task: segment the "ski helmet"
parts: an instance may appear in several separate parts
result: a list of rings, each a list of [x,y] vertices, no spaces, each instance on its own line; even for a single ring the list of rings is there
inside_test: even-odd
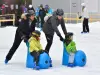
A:
[[[39,36],[41,35],[41,32],[37,30],[36,29],[33,33],[32,31],[32,35]]]
[[[56,11],[56,15],[61,16],[65,15],[64,14],[64,13],[63,9],[57,9]]]
[[[73,37],[73,33],[72,32],[68,32],[65,37],[65,40],[69,39],[72,35]]]

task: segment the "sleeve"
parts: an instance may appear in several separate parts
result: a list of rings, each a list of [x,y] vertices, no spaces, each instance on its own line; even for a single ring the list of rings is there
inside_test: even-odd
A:
[[[42,46],[39,40],[39,50],[43,50]]]
[[[38,50],[38,49],[35,44],[35,42],[31,37],[29,40],[29,46],[30,44],[29,48],[30,52],[35,51],[33,50]]]
[[[36,24],[37,22],[37,20],[36,17],[32,23],[31,27],[31,31],[32,33],[35,29]]]
[[[62,29],[64,34],[65,34],[66,36],[67,32],[65,25],[64,19],[62,19],[61,24]]]
[[[18,32],[20,37],[22,37],[24,35],[23,30],[23,26],[24,26],[22,22],[20,22],[18,29],[17,27],[17,32]]]
[[[68,53],[72,53],[70,52],[74,53],[78,50],[76,50],[76,46],[75,42],[72,41],[66,48]]]
[[[68,53],[71,53],[71,46],[69,45],[65,47],[67,48],[66,49]]]
[[[52,27],[58,36],[61,35],[57,27],[56,19],[53,17],[51,19]]]
[[[76,46],[75,42],[72,42],[71,45],[71,52],[74,53],[78,50],[76,50]]]

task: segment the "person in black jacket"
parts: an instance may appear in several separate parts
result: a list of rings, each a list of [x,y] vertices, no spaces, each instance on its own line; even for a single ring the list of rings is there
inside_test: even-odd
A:
[[[54,33],[55,31],[56,33],[60,38],[61,42],[62,41],[64,40],[59,31],[57,27],[59,24],[60,24],[65,35],[67,34],[67,31],[65,27],[65,23],[63,18],[64,12],[62,9],[57,9],[53,14],[53,15],[49,17],[47,21],[45,22],[43,27],[43,31],[45,34],[47,40],[47,44],[45,48],[45,49],[47,52],[48,54],[50,49],[50,48],[52,44]]]
[[[12,57],[15,52],[19,46],[23,39],[25,43],[26,42],[27,42],[29,38],[29,35],[35,30],[35,26],[37,21],[34,15],[35,14],[22,14],[23,18],[21,20],[20,24],[17,29],[16,32],[14,42],[6,57],[5,62],[6,65],[10,59],[11,60]]]

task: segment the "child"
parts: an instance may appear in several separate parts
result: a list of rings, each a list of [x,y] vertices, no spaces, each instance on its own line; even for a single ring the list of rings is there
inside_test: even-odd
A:
[[[30,54],[34,57],[35,64],[36,63],[35,67],[38,71],[40,69],[39,65],[38,65],[40,53],[41,55],[44,51],[45,53],[45,50],[43,50],[42,45],[40,43],[40,35],[41,35],[40,31],[36,30],[34,32],[33,31],[29,40],[29,50]],[[52,67],[52,64],[49,65]]]
[[[74,66],[73,62],[74,64],[74,57],[77,50],[76,49],[76,45],[74,41],[73,40],[73,33],[70,32],[69,31],[65,37],[65,46],[67,51],[69,55],[69,59],[68,64],[69,67],[73,67]]]
[[[42,45],[40,43],[40,37],[41,33],[39,31],[35,30],[34,33],[33,31],[29,40],[29,50],[30,54],[34,57],[34,60],[36,64],[36,69],[39,69],[38,63],[39,61],[39,56],[42,52],[43,53]]]

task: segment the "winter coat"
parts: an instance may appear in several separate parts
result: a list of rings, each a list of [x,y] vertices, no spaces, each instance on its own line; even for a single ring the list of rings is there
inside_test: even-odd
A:
[[[45,12],[44,8],[43,8],[39,10],[39,16],[40,18],[44,18],[46,16],[46,12]]]
[[[36,24],[37,20],[35,18],[32,22],[30,26],[29,22],[31,22],[27,19],[28,20],[24,20],[22,19],[17,29],[17,33],[18,32],[20,37],[25,36],[27,37],[25,38],[29,38],[30,33],[32,33],[35,29]]]
[[[65,44],[66,49],[69,54],[71,53],[75,53],[77,50],[76,49],[76,45],[74,41],[72,41],[67,45]]]
[[[37,52],[43,50],[42,47],[41,43],[40,45],[40,40],[38,40],[34,37],[32,36],[29,40],[29,51],[31,52],[36,51]]]
[[[89,16],[87,8],[85,7],[82,11],[82,17],[85,18],[89,18]]]
[[[53,15],[44,23],[43,28],[44,33],[47,34],[52,35],[50,36],[54,35],[54,33],[55,31],[58,36],[60,33],[57,27],[58,27],[60,24],[63,31],[65,35],[66,33],[67,35],[67,31],[65,27],[65,23],[63,18],[60,20],[58,19],[56,15]]]
[[[47,14],[53,14],[53,11],[50,7]]]

